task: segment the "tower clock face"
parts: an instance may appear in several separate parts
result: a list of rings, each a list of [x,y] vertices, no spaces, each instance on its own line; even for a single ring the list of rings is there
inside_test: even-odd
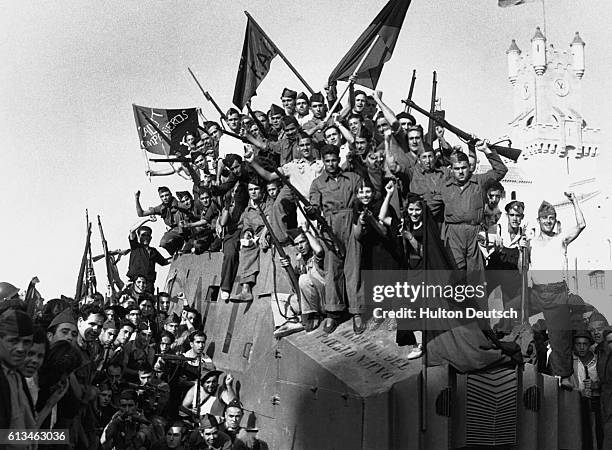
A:
[[[553,89],[555,93],[559,96],[563,97],[569,94],[569,83],[565,80],[561,78],[558,79],[556,79],[553,83]]]
[[[525,82],[521,87],[521,94],[523,99],[527,100],[531,95],[531,88],[529,83],[527,82]]]

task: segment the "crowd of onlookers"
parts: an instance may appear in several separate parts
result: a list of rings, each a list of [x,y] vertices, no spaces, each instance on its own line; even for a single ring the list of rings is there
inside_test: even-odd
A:
[[[544,312],[534,335],[540,370],[559,377],[562,389],[578,389],[583,397],[584,421],[591,421],[599,440],[612,418],[612,373],[608,373],[609,350],[607,320],[570,294],[560,269],[566,248],[587,226],[574,194],[566,194],[575,211],[576,225],[560,233],[554,206],[544,200],[538,211],[538,229],[529,237],[522,226],[525,204],[513,198],[506,202],[502,181],[507,171],[505,161],[484,141],[473,140],[465,149],[448,143],[443,127],[433,126],[428,135],[408,111],[394,112],[383,102],[380,93],[353,92],[345,107],[329,115],[326,107],[334,91],[309,96],[286,89],[281,94],[282,105],[243,114],[232,108],[227,111],[223,123],[207,122],[183,137],[184,150],[166,170],[148,171],[149,175],[179,175],[192,181],[193,190],[174,193],[164,186],[158,189],[160,205],[142,208],[139,191],[135,194],[136,212],[141,219],[129,232],[130,250],[111,252],[111,256],[129,253],[128,284],[109,299],[91,290],[83,299],[52,298],[33,317],[26,312],[16,287],[4,282],[0,288],[0,363],[0,393],[6,400],[0,407],[0,428],[69,429],[74,448],[264,448],[254,424],[242,419],[249,407],[240,403],[240,383],[229,373],[219,372],[205,350],[207,339],[194,299],[154,291],[157,265],[165,265],[187,253],[222,252],[220,299],[226,301],[253,302],[262,257],[268,252],[276,256],[282,248],[296,247],[286,258],[276,258],[282,267],[297,274],[293,282],[293,332],[321,329],[330,334],[344,321],[350,320],[355,334],[365,333],[372,322],[362,271],[451,269],[470,282],[486,281],[487,293],[500,292],[505,308],[520,308],[524,295],[524,270],[530,269],[529,313]],[[397,344],[413,346],[407,358],[418,358],[424,352],[420,333],[397,329]],[[152,230],[146,223],[160,216],[168,229],[159,241],[162,252],[151,246]],[[512,334],[521,321],[500,321],[494,329],[498,338]],[[487,158],[489,170],[476,170]]]

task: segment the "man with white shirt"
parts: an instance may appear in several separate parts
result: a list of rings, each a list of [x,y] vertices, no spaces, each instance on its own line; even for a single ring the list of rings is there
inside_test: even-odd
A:
[[[555,226],[557,222],[556,210],[550,203],[543,201],[538,210],[538,222],[541,229],[530,242],[531,252],[531,261],[530,274],[533,285],[531,296],[532,305],[542,309],[547,326],[552,352],[550,360],[552,374],[561,377],[561,388],[572,390],[572,384],[570,378],[572,374],[572,342],[571,313],[568,301],[568,288],[564,278],[564,264],[568,245],[575,240],[586,227],[586,223],[574,193],[565,193],[573,206],[576,219],[576,226],[564,233],[555,233]]]

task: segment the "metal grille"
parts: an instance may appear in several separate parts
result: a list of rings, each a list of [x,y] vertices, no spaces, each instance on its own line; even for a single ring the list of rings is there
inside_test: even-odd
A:
[[[512,445],[516,443],[517,397],[518,382],[516,372],[510,369],[499,369],[481,373],[468,375],[466,386],[467,390],[466,411],[466,444],[471,445],[485,445],[489,446]]]

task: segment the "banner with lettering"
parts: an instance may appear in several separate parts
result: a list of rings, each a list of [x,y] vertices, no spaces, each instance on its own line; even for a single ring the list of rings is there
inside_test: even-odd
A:
[[[197,136],[198,130],[198,108],[166,109],[146,107],[133,104],[133,109],[141,147],[148,152],[160,155],[183,155],[189,152],[185,139],[187,134],[191,133]]]

